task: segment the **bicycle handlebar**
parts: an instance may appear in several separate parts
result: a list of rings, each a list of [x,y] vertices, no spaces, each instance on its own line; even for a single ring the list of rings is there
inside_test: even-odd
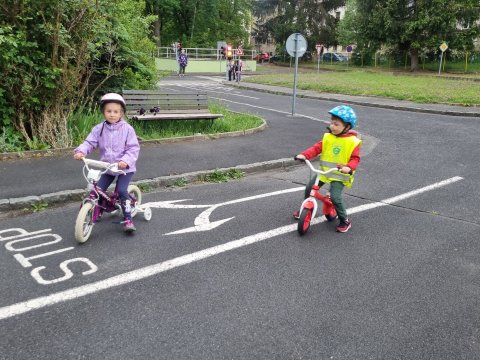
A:
[[[303,160],[303,159],[294,158],[297,160],[299,160],[306,163],[311,170],[312,171],[319,174],[324,175],[334,171],[339,171],[339,169],[337,167],[328,169],[329,170],[324,171],[317,169],[316,170],[308,159]]]
[[[83,162],[84,160],[85,165],[89,170],[90,166],[100,168],[106,170],[103,173],[109,170],[116,173],[123,174],[127,174],[122,170],[118,168],[118,163],[110,163],[97,160],[89,159],[85,157],[82,158]]]

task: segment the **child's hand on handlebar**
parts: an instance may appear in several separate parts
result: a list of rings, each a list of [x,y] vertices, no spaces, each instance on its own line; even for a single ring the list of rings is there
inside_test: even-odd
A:
[[[338,168],[340,172],[347,174],[351,174],[352,173],[352,169],[350,167],[339,164],[338,166],[337,164],[337,168]]]
[[[125,170],[128,166],[128,164],[127,163],[123,161],[119,161],[118,164],[118,168],[123,170],[124,168]]]
[[[295,160],[303,161],[307,159],[306,158],[303,154],[299,154],[295,156],[294,159]]]
[[[81,152],[76,152],[74,155],[74,159],[77,160],[81,160],[86,156]]]

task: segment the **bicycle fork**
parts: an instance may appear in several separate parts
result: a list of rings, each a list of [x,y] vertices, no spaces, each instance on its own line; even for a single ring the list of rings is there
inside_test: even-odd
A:
[[[309,197],[303,201],[300,210],[300,214],[302,213],[303,209],[307,209],[312,210],[312,214],[311,218],[314,218],[318,210],[318,204],[317,200],[321,200],[323,204],[322,209],[322,213],[327,217],[336,217],[336,211],[329,194],[323,195],[319,192],[320,187],[317,185],[313,185]]]

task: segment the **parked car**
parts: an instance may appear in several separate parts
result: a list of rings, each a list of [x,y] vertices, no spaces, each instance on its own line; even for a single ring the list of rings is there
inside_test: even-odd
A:
[[[256,58],[257,62],[261,63],[265,62],[269,62],[270,56],[267,52],[262,52],[258,54],[257,54]]]
[[[329,53],[324,53],[321,58],[322,62],[345,62],[348,60],[346,56],[338,53],[333,53],[327,52]]]
[[[270,54],[269,62],[273,63],[276,62],[281,61],[281,57],[279,55],[275,54],[270,53],[272,54]]]
[[[302,56],[300,59],[303,61],[309,62],[307,61],[312,61],[313,57],[312,59],[312,53],[310,51],[306,51]]]

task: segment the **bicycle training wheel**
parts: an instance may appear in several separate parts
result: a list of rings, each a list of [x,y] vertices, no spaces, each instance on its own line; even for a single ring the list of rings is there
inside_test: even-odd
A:
[[[301,213],[298,222],[298,226],[297,230],[300,235],[304,235],[309,229],[312,218],[313,209],[304,208]]]
[[[132,209],[131,213],[132,219],[137,213],[137,211],[136,207],[142,204],[142,194],[140,189],[135,185],[129,185],[128,188],[128,192],[130,197],[134,202],[135,206]]]
[[[77,242],[82,243],[86,242],[89,238],[91,234],[94,225],[93,220],[94,205],[89,202],[85,202],[78,213],[75,225],[75,238]]]

